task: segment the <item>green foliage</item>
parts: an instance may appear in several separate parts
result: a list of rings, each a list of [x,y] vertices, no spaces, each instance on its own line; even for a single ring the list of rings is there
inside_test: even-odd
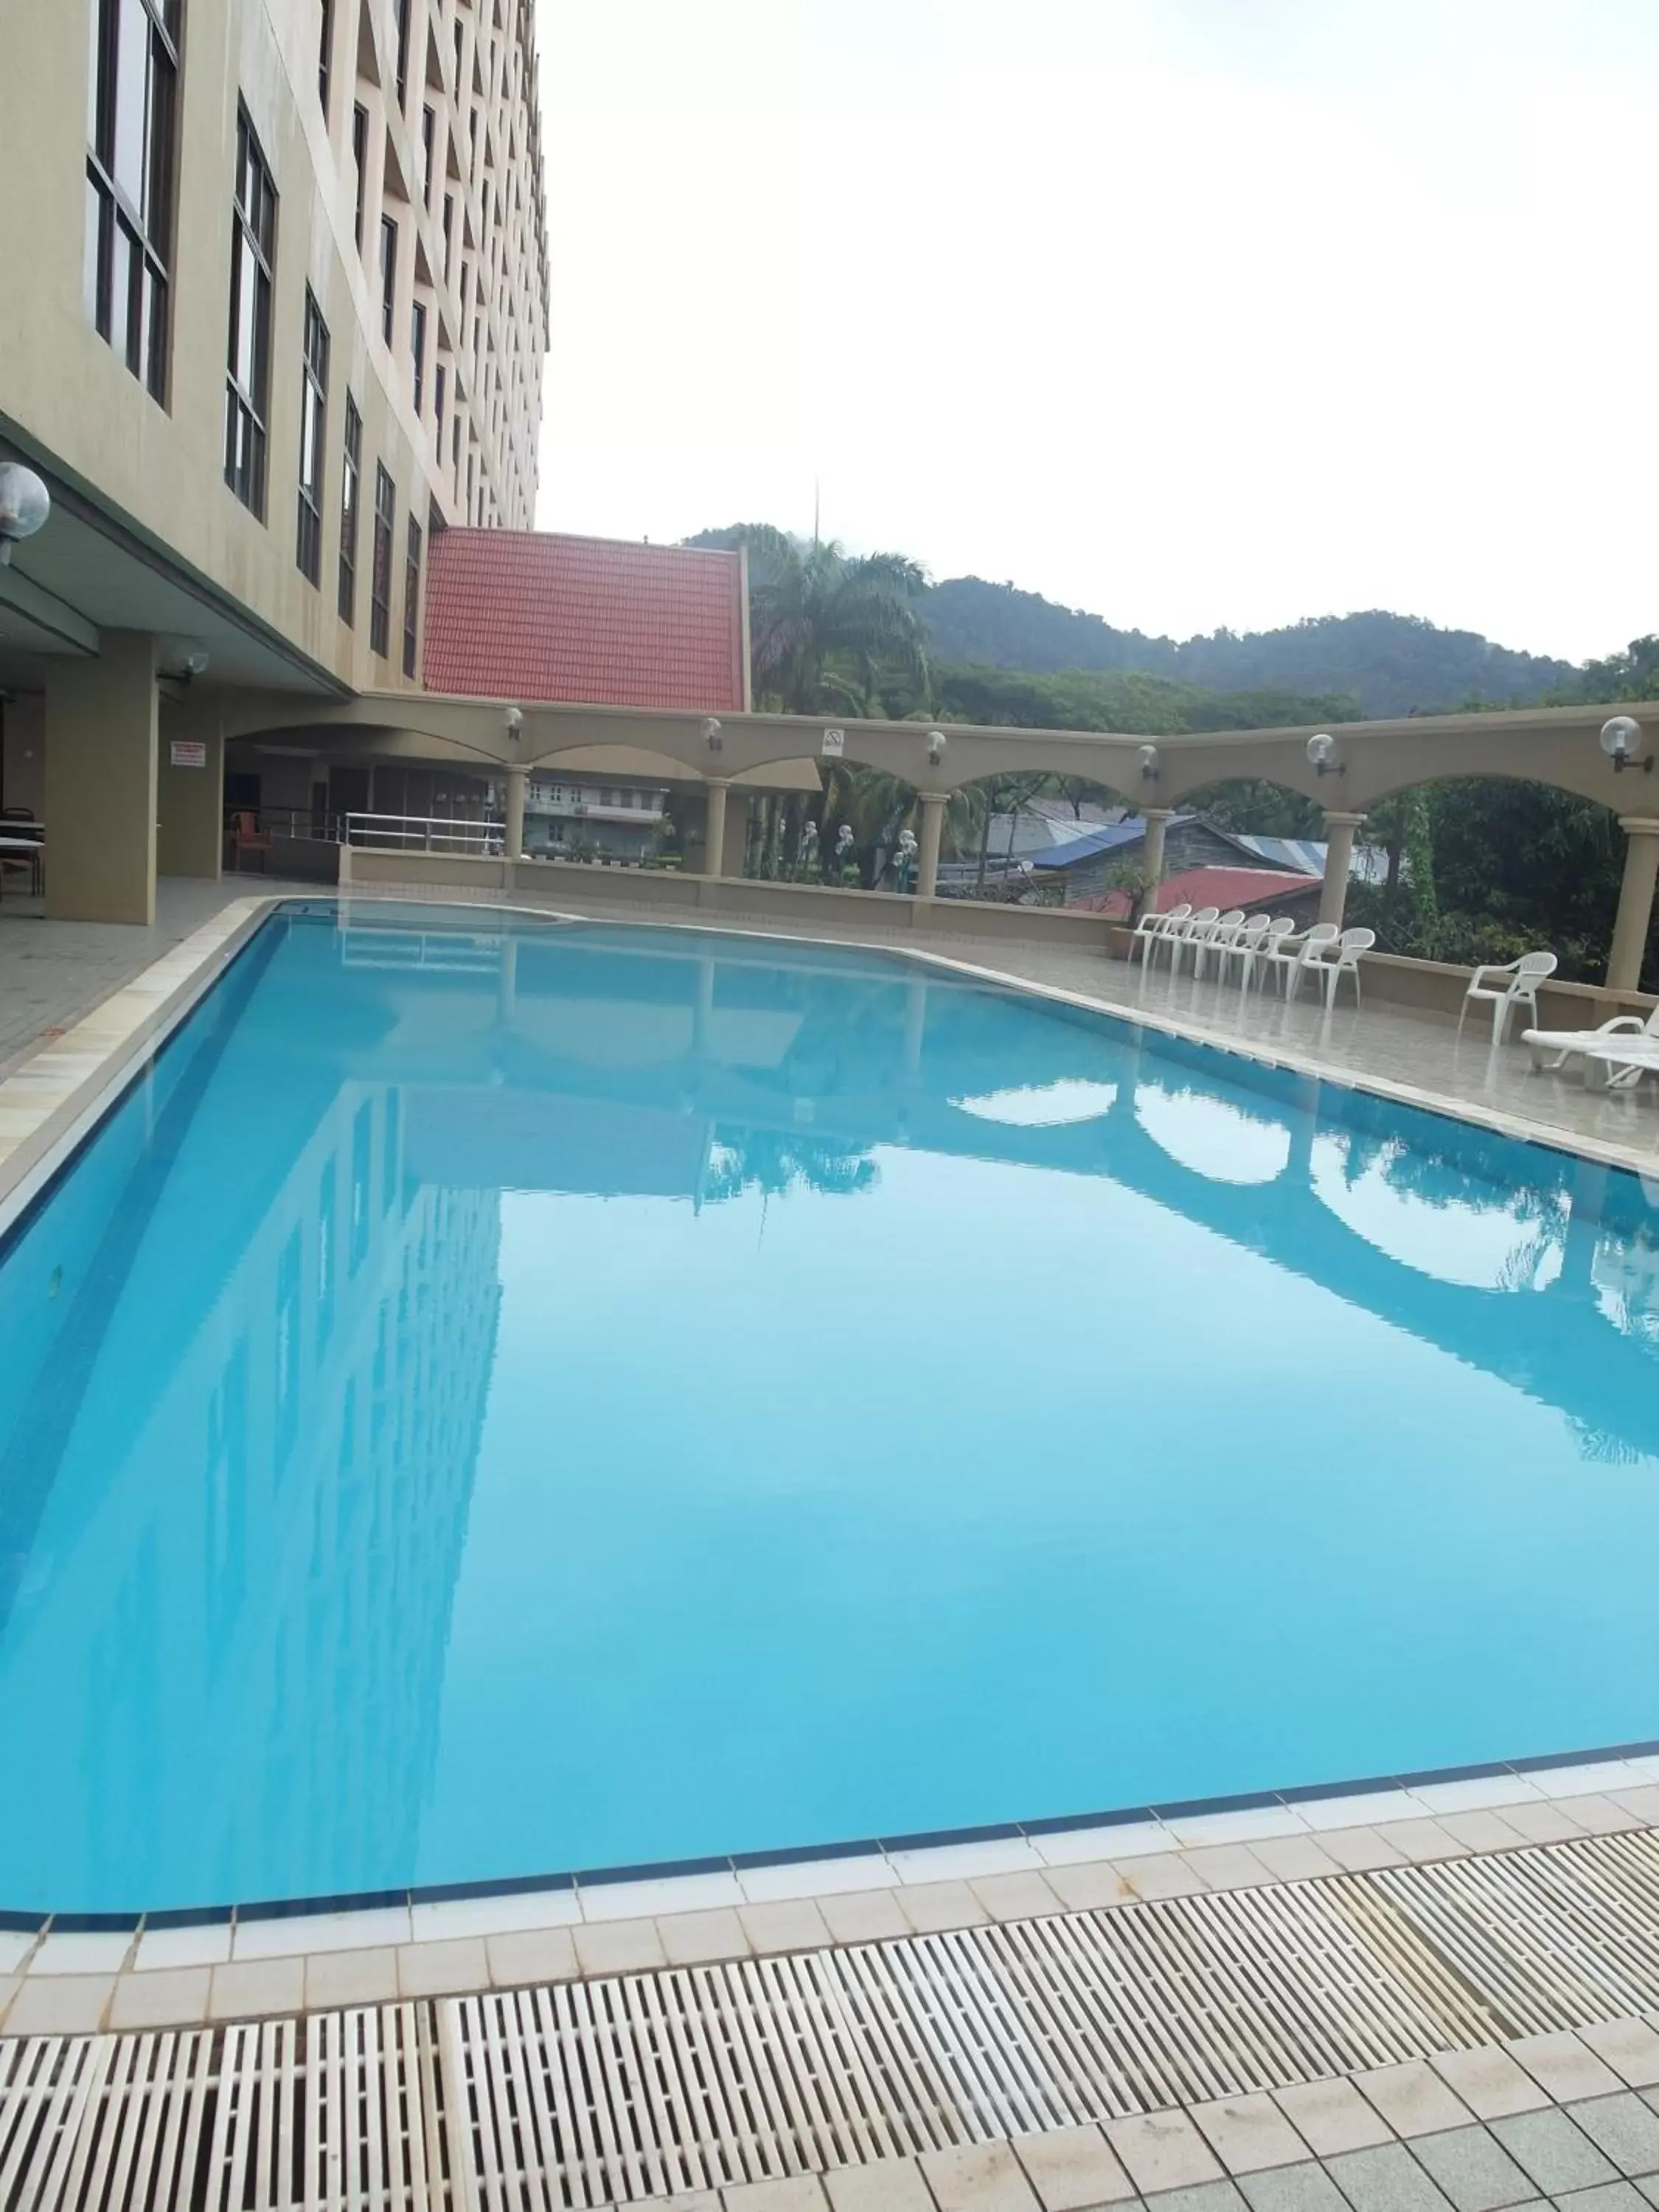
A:
[[[1553,689],[1577,684],[1580,674],[1569,663],[1497,647],[1476,633],[1443,629],[1425,620],[1377,611],[1314,617],[1276,630],[1240,634],[1225,629],[1181,641],[1114,628],[1098,616],[1056,605],[1036,594],[969,577],[943,581],[927,593],[924,611],[933,656],[939,660],[1030,672],[1135,672],[1224,692],[1279,688],[1294,694],[1351,695],[1364,715],[1376,716],[1448,710],[1462,700],[1505,704],[1535,702]],[[1608,692],[1591,696],[1655,696]]]
[[[793,714],[830,713],[854,716],[881,714],[884,684],[926,689],[927,670],[925,634],[917,604],[926,586],[925,571],[908,557],[888,552],[851,557],[833,540],[805,546],[770,525],[745,525],[702,534],[688,543],[744,547],[748,553],[753,687],[757,699]]]

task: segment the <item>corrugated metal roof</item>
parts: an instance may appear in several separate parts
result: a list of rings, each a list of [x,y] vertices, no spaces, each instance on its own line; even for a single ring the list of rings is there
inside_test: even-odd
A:
[[[741,711],[744,706],[742,563],[737,552],[651,545],[551,533],[450,528],[436,534],[430,547],[422,670],[428,690],[464,695],[720,713]]]

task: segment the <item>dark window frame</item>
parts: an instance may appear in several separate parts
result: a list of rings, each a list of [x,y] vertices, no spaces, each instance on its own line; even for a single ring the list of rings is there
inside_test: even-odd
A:
[[[422,536],[420,524],[411,510],[407,521],[405,560],[403,668],[405,677],[413,679],[416,674]]]
[[[381,289],[381,319],[384,340],[389,348],[393,343],[398,242],[397,221],[392,216],[382,214],[380,225],[380,270]]]
[[[417,298],[411,301],[410,333],[413,408],[417,419],[423,416],[428,326],[428,314],[425,304]]]
[[[362,417],[353,396],[347,391],[345,411],[338,580],[337,603],[339,617],[349,628],[355,625],[356,566],[361,506]]]
[[[331,82],[331,52],[333,27],[333,0],[321,0],[319,59],[319,95],[321,112],[325,119],[329,117]]]
[[[370,637],[371,651],[383,659],[388,655],[393,531],[395,520],[396,487],[383,463],[377,464],[371,583]]]
[[[360,257],[362,250],[365,212],[368,118],[368,108],[362,103],[354,103],[352,126],[352,147],[356,171],[355,239]]]
[[[405,112],[406,106],[411,9],[410,0],[397,0],[396,21],[396,89],[399,113]]]
[[[309,284],[305,295],[296,545],[296,565],[313,586],[321,585],[322,519],[330,343],[329,332]]]
[[[181,54],[180,0],[94,1],[86,179],[88,232],[85,251],[86,307],[94,326],[160,405],[167,405],[171,345],[171,278],[175,211]],[[143,55],[136,60],[124,46],[121,31],[137,21],[143,28]]]
[[[237,497],[263,521],[265,514],[272,311],[277,198],[274,179],[244,104],[238,100],[226,403],[225,481]]]

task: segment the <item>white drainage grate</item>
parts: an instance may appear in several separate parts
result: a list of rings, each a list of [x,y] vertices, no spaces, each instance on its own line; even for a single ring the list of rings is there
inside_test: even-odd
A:
[[[558,2212],[810,2172],[1291,2084],[1659,2006],[1659,1837],[1643,1832],[1365,1875],[1267,1886],[817,1952],[194,2032],[0,2040],[0,2212]]]

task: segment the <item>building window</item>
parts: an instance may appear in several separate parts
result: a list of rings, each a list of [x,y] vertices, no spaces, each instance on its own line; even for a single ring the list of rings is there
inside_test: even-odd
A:
[[[449,276],[453,254],[454,197],[453,193],[446,193],[444,199],[443,221],[444,257],[444,273],[447,281]]]
[[[349,626],[355,623],[355,592],[361,484],[362,418],[354,400],[348,392],[346,402],[337,603],[340,618]]]
[[[332,33],[332,0],[321,0],[319,64],[319,94],[321,109],[325,119],[329,112],[331,50]]]
[[[383,216],[381,222],[380,243],[380,265],[383,336],[388,347],[392,344],[393,334],[398,243],[397,224],[392,217]]]
[[[396,71],[396,86],[398,103],[400,112],[405,108],[410,29],[410,0],[397,0],[396,31],[397,34]]]
[[[352,146],[356,178],[355,222],[356,245],[361,256],[363,242],[368,118],[366,106],[356,103],[353,112]]]
[[[298,504],[297,562],[300,569],[314,586],[320,579],[324,453],[330,336],[308,286],[305,303],[303,380],[301,400],[301,445]]]
[[[271,177],[245,109],[239,105],[236,142],[236,192],[233,235],[228,369],[225,477],[235,495],[256,514],[264,514],[276,194]]]
[[[455,67],[455,95],[458,100],[460,93],[463,62],[464,25],[458,15],[453,25],[453,40]]]
[[[389,648],[389,622],[395,491],[392,480],[383,465],[377,465],[371,593],[370,643],[373,652],[384,658]]]
[[[422,124],[423,176],[423,204],[429,211],[431,206],[434,166],[436,117],[434,108],[428,105],[423,107]]]
[[[434,369],[434,422],[436,434],[435,445],[437,453],[441,462],[446,410],[447,374],[447,366],[441,362]]]
[[[412,360],[412,381],[414,411],[418,418],[423,412],[426,344],[427,312],[424,304],[417,300],[411,306],[410,340]]]
[[[166,400],[168,343],[168,271],[171,256],[179,0],[95,0],[87,179],[86,289],[88,316],[102,336],[158,402]]]
[[[405,573],[403,663],[404,674],[411,679],[416,676],[422,544],[422,529],[412,514],[408,519]]]

